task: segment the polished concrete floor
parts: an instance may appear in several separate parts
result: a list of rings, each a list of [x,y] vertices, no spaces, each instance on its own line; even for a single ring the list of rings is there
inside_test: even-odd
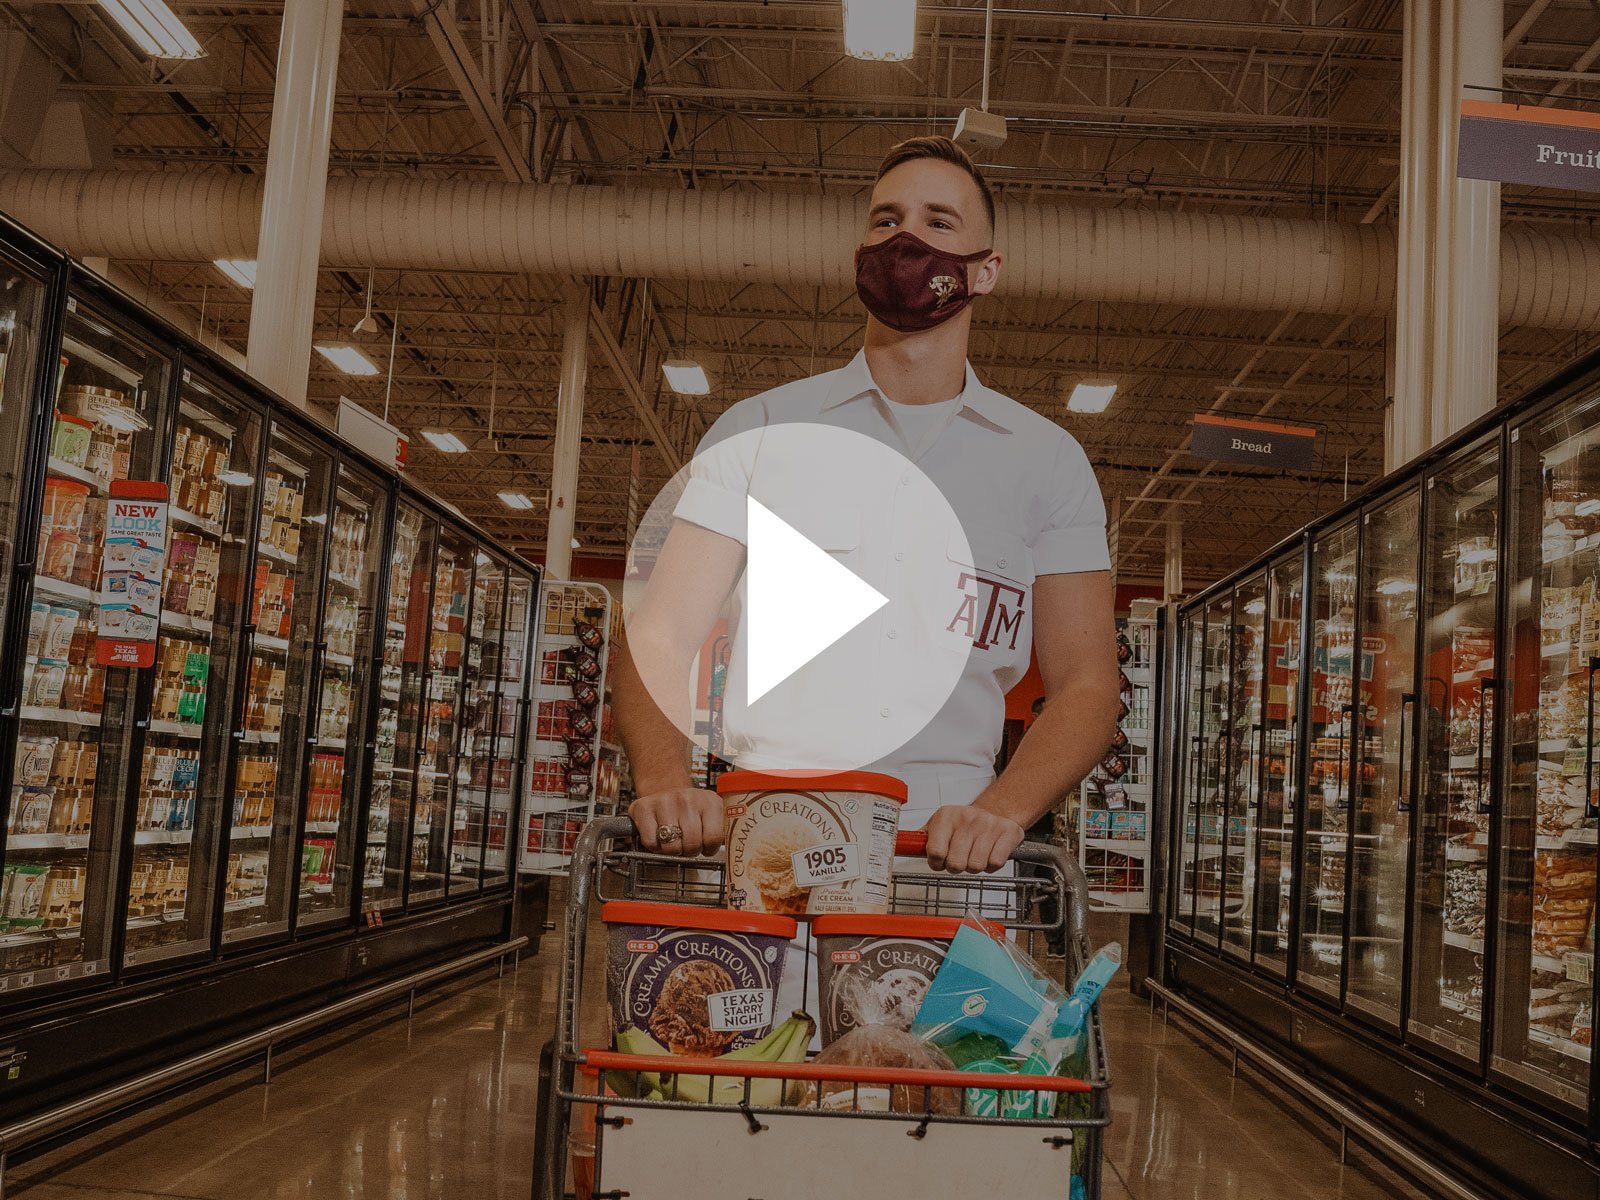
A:
[[[537,1050],[550,1031],[555,1001],[554,936],[543,953],[501,978],[482,976],[421,1001],[409,1023],[403,1010],[368,1020],[277,1058],[271,1083],[244,1071],[11,1169],[6,1196],[23,1200],[478,1200],[524,1200],[529,1197]],[[1114,1074],[1114,1120],[1109,1135],[1104,1200],[1398,1200],[1422,1196],[1357,1151],[1341,1166],[1334,1132],[1258,1082],[1232,1077],[1228,1063],[1174,1019],[1168,1026],[1119,986],[1104,1002]]]

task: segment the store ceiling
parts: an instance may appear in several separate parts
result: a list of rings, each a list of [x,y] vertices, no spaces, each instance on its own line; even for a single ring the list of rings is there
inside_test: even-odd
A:
[[[648,3],[620,0],[348,0],[333,134],[332,171],[345,175],[507,179],[512,169],[491,150],[496,127],[525,138],[535,108],[543,143],[528,172],[539,180],[669,188],[826,191],[865,198],[879,156],[900,137],[946,131],[981,91],[983,6],[922,0],[917,57],[905,64],[868,64],[843,56],[839,0]],[[1025,0],[995,6],[990,106],[1013,119],[1010,140],[984,164],[1000,195],[1082,205],[1393,223],[1400,125],[1401,0],[1264,0],[1219,6],[1206,0],[1084,0],[1076,14]],[[990,298],[977,309],[972,360],[986,382],[1063,422],[1086,446],[1110,506],[1120,500],[1119,567],[1126,578],[1160,578],[1168,520],[1182,520],[1186,585],[1205,583],[1331,506],[1382,471],[1384,352],[1381,319]],[[372,280],[381,332],[360,343],[385,368],[396,323],[393,379],[353,380],[314,360],[310,395],[323,406],[346,394],[410,431],[445,424],[476,445],[468,456],[445,456],[414,442],[414,477],[513,545],[540,553],[544,512],[510,513],[495,492],[547,489],[559,359],[561,280],[507,275],[379,271]],[[265,170],[281,3],[214,4],[173,4],[209,52],[197,62],[152,64],[131,51],[93,3],[13,3],[4,20],[46,49],[63,75],[59,94],[109,115],[117,169],[258,172]],[[714,375],[713,395],[688,403],[645,378],[645,395],[680,454],[734,400],[797,375],[842,364],[858,346],[863,312],[851,293],[659,280],[607,282],[604,300],[630,355],[676,353],[685,342]],[[621,554],[633,495],[647,503],[667,474],[620,379],[592,352],[577,525],[584,553]],[[1588,0],[1506,4],[1508,88],[1600,98],[1600,14]],[[1184,453],[1190,416],[1205,409],[1310,422],[1324,430],[1314,470],[1286,475],[1205,464]],[[115,266],[225,343],[245,345],[250,297],[206,264],[134,262]],[[1593,342],[1569,333],[1509,328],[1501,338],[1500,396],[1515,395]],[[1506,188],[1505,219],[1591,232],[1600,198]],[[345,340],[363,310],[364,272],[328,270],[320,277],[317,340]],[[487,101],[470,106],[437,45],[445,21],[477,58]],[[1122,385],[1109,412],[1091,418],[1065,412],[1065,394],[1082,374],[1114,375]],[[527,34],[538,27],[537,73]]]

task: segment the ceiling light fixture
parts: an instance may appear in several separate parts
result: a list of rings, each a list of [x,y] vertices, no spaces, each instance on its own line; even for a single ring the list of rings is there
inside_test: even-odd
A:
[[[205,51],[187,28],[163,0],[98,0],[101,7],[145,54],[157,59],[197,59],[205,56]]]
[[[509,508],[515,510],[531,510],[534,506],[533,500],[524,493],[512,491],[502,491],[498,493],[499,499]]]
[[[677,394],[691,396],[701,396],[708,395],[710,391],[710,383],[705,370],[698,362],[688,359],[672,359],[663,363],[663,372],[669,385]]]
[[[253,290],[256,284],[257,260],[229,259],[214,260],[214,266],[231,281],[243,289]]]
[[[570,548],[574,550],[581,549],[581,544],[578,539],[575,537],[570,540]]]
[[[451,431],[435,428],[422,430],[422,435],[434,448],[444,453],[457,454],[466,453],[469,449],[465,442]]]
[[[356,347],[345,345],[319,345],[314,348],[334,366],[344,373],[357,376],[376,376],[380,369],[373,363]]]
[[[372,313],[373,289],[373,270],[369,268],[365,299],[365,311],[363,316],[352,329],[352,333],[357,336],[366,336],[375,335],[378,331],[378,325]]]
[[[1106,379],[1080,380],[1074,387],[1068,401],[1068,410],[1080,413],[1103,413],[1108,407],[1119,385],[1115,381]]]
[[[845,52],[855,58],[874,61],[902,61],[914,56],[917,0],[843,0]]]

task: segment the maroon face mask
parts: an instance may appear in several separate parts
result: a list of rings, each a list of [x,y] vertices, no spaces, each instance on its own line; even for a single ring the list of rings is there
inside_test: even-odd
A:
[[[993,252],[987,249],[966,256],[941,251],[904,229],[879,243],[859,246],[855,255],[857,292],[868,311],[882,323],[899,332],[916,332],[934,327],[961,312],[973,299],[968,287],[966,265],[986,258]]]

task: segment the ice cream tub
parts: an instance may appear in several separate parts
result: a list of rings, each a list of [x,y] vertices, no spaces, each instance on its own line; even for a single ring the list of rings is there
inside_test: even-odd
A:
[[[118,539],[108,539],[106,546],[107,565],[112,569],[154,576],[161,572],[165,556],[160,548],[152,547],[137,539]]]
[[[734,771],[720,776],[717,787],[725,802],[727,903],[730,908],[799,917],[829,914],[884,913],[889,909],[892,864],[900,811],[909,794],[903,781],[867,771],[832,774]]]
[[[679,905],[619,901],[604,904],[601,915],[608,929],[607,988],[613,1027],[620,1047],[636,1052],[658,1052],[697,1057],[714,1057],[753,1044],[771,1032],[780,1016],[775,1010],[788,944],[797,934],[798,924],[789,918]]]
[[[824,1046],[861,1026],[885,1026],[909,1032],[924,996],[963,920],[958,917],[875,915],[821,916],[811,924],[817,944],[821,1036]]]

